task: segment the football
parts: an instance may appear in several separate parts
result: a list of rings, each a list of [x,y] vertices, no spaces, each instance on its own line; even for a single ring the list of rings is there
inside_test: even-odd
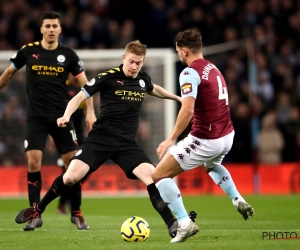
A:
[[[133,216],[124,221],[121,227],[121,236],[124,241],[129,242],[143,242],[148,239],[148,238],[150,234],[150,229],[149,225],[146,220],[140,217],[136,216]]]

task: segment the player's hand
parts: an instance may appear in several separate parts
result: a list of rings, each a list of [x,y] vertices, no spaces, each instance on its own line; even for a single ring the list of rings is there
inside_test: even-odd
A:
[[[160,144],[157,149],[157,154],[160,161],[167,150],[173,143],[173,141],[172,141],[168,139],[166,140],[161,143]]]
[[[86,125],[89,132],[91,130],[94,123],[96,121],[96,117],[94,112],[87,112],[86,117]]]
[[[57,123],[58,127],[66,127],[67,123],[69,123],[69,121],[70,119],[65,117],[61,117],[57,119]]]

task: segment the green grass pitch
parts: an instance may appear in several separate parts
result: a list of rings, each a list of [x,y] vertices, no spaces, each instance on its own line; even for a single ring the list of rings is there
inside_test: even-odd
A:
[[[196,196],[192,197],[184,196],[184,200],[187,210],[196,210],[198,214],[197,223],[200,228],[200,233],[190,238],[186,242],[177,244],[169,244],[170,239],[163,221],[153,208],[147,197],[103,198],[84,198],[82,208],[86,220],[90,226],[90,231],[80,231],[71,223],[68,215],[56,215],[57,200],[51,203],[43,215],[44,226],[32,232],[24,232],[22,228],[24,224],[19,225],[14,222],[15,213],[28,206],[28,201],[24,199],[0,199],[0,250],[7,250],[39,249],[48,250],[77,250],[120,249],[124,250],[131,249],[137,250],[142,249],[152,250],[183,249],[244,249],[262,249],[266,250],[283,249],[300,249],[300,238],[283,240],[274,240],[262,239],[262,232],[295,232],[300,237],[300,196],[293,195],[289,196],[253,196],[245,197],[254,208],[256,213],[249,221],[244,221],[241,216],[233,207],[230,200],[224,196]],[[124,220],[133,215],[140,216],[148,221],[151,231],[149,239],[144,242],[135,242],[129,243],[122,240],[120,234],[120,227]]]

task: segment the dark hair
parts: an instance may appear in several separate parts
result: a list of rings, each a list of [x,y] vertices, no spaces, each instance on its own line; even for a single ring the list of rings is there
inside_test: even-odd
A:
[[[178,33],[175,38],[175,45],[176,45],[181,48],[184,47],[185,47],[191,50],[191,52],[195,53],[199,53],[201,51],[202,47],[202,37],[199,31],[195,29],[188,29],[186,30]]]
[[[47,19],[58,19],[60,24],[60,14],[54,11],[47,11],[43,13],[40,20],[40,26],[42,26],[44,20]]]

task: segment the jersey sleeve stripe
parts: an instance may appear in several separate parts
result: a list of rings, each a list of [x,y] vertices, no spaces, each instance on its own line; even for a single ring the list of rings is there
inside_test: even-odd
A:
[[[12,66],[17,70],[19,70],[19,68],[17,68],[13,62],[11,62]]]
[[[91,97],[87,91],[82,87],[81,90],[85,93],[88,98],[90,98]]]
[[[75,76],[75,78],[77,78],[81,76],[83,73],[84,75],[84,71]]]

